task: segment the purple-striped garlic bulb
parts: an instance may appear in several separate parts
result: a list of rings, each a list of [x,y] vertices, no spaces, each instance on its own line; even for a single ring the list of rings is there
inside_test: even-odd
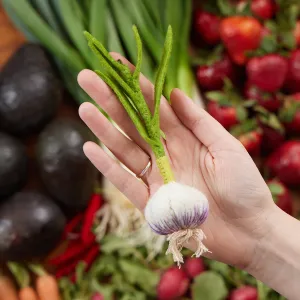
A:
[[[208,201],[205,195],[195,188],[176,182],[170,182],[170,183],[162,185],[154,195],[149,200],[145,209],[145,216],[146,220],[153,231],[160,235],[168,235],[169,246],[166,254],[171,253],[175,262],[177,262],[178,266],[183,262],[183,257],[181,251],[185,244],[192,239],[196,240],[197,248],[194,254],[197,257],[201,256],[204,252],[208,252],[202,241],[206,238],[203,232],[200,228],[201,224],[205,221],[208,215],[209,207]]]

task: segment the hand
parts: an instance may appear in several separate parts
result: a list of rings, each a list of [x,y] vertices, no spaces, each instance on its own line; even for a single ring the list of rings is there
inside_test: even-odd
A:
[[[197,188],[207,196],[210,206],[209,216],[202,228],[207,237],[204,242],[211,252],[210,257],[223,262],[243,268],[249,264],[259,243],[268,233],[271,227],[266,221],[272,214],[275,206],[270,192],[253,161],[239,141],[230,134],[214,119],[204,110],[200,108],[179,90],[175,88],[171,95],[171,107],[164,98],[161,103],[161,128],[166,136],[165,147],[171,161],[172,167],[177,181]],[[102,142],[113,152],[115,156],[135,174],[140,174],[150,160],[155,161],[150,149],[139,135],[123,108],[108,86],[92,71],[84,70],[79,74],[78,79],[79,84],[118,125],[130,138],[129,139],[113,126],[92,103],[83,103],[78,111],[82,119]],[[139,208],[143,210],[149,198],[159,187],[163,182],[155,163],[140,181],[123,168],[105,153],[103,149],[94,143],[88,142],[84,147],[84,152],[91,161],[99,170],[105,176]],[[151,109],[153,105],[153,85],[141,74],[140,82],[144,96]],[[112,54],[115,59],[120,59],[134,69],[128,61],[116,54]],[[195,245],[186,245],[193,249]]]

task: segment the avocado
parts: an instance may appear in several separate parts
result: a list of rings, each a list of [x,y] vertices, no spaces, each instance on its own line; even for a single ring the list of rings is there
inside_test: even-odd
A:
[[[74,212],[76,212],[86,207],[93,192],[98,172],[85,155],[83,151],[83,146],[85,142],[95,139],[93,134],[89,130],[89,129],[78,120],[68,119],[56,119],[46,126],[46,127],[40,135],[37,146],[37,159],[39,171],[43,182],[49,194],[61,204],[63,209]]]
[[[25,146],[18,140],[14,137],[0,131],[0,200],[4,198],[9,196],[15,192],[19,191],[25,182],[26,180],[27,174],[28,158],[26,152]]]
[[[0,129],[16,135],[24,135],[34,133],[38,131],[53,118],[58,108],[62,94],[62,85],[48,58],[47,54],[41,46],[34,44],[26,43],[17,50],[4,67],[0,75]]]
[[[20,192],[15,194],[0,206],[0,262],[5,262],[9,260],[18,261],[25,261],[37,258],[41,258],[45,256],[56,247],[60,240],[66,222],[66,218],[56,203],[41,193],[32,191],[30,192]]]

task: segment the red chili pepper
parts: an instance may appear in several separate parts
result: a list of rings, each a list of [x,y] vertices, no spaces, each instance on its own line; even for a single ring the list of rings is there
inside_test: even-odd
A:
[[[56,271],[55,276],[58,279],[62,277],[67,276],[73,273],[74,273],[75,270],[77,265],[80,260],[79,259],[75,261],[74,261],[67,265],[59,267]]]
[[[67,224],[64,229],[63,237],[64,241],[68,236],[70,233],[74,233],[75,230],[78,225],[82,222],[84,215],[83,213],[78,213],[80,214],[75,215]]]
[[[89,243],[92,235],[93,237],[92,228],[93,224],[95,216],[95,215],[100,208],[102,204],[102,199],[100,195],[95,193],[92,197],[87,209],[86,210],[84,216],[84,218],[81,233],[81,238],[84,244],[85,243]]]
[[[88,271],[90,268],[93,262],[94,262],[98,255],[100,250],[99,245],[94,245],[88,252],[84,258],[79,260],[79,261],[83,261],[86,264],[85,271]],[[76,276],[74,273],[71,279],[74,283],[76,280]]]
[[[82,244],[81,241],[73,241],[69,243],[69,245],[64,253],[50,260],[49,263],[55,266],[58,266],[70,261],[79,256],[95,243],[95,237],[94,240],[90,239],[88,244]]]

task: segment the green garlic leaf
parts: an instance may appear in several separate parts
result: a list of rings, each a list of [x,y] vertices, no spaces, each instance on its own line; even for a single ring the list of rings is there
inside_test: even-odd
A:
[[[146,267],[144,265],[133,262],[130,260],[120,260],[119,265],[122,270],[126,276],[126,280],[131,284],[135,284],[138,286],[149,295],[155,295],[155,288],[158,283],[159,279],[159,274],[156,272],[152,271]]]
[[[192,291],[193,299],[217,300],[221,300],[225,299],[228,294],[228,291],[224,281],[223,277],[214,272],[210,271],[207,271],[196,277],[193,284],[192,285]]]

